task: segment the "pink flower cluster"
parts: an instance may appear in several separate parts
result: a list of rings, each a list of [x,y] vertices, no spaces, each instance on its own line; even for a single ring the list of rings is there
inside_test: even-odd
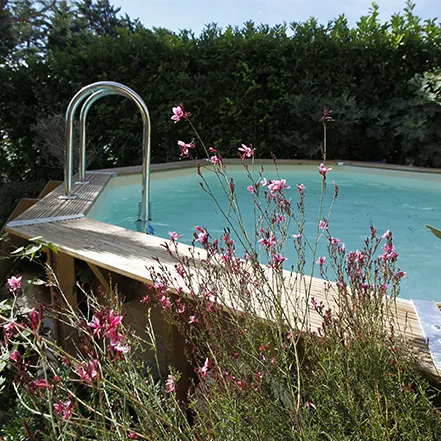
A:
[[[80,377],[80,379],[84,382],[88,384],[91,384],[93,380],[97,378],[99,371],[99,364],[98,360],[91,360],[87,363],[83,362],[75,367],[77,372]]]
[[[274,233],[273,232],[269,232],[265,234],[265,237],[263,237],[257,242],[265,248],[267,249],[272,247],[277,244],[278,241]],[[262,228],[261,232],[264,233],[263,229]]]
[[[285,179],[282,179],[278,180],[274,180],[269,184],[268,185],[268,189],[272,192],[270,193],[281,192],[285,189],[290,189],[291,187],[286,184],[286,180]]]
[[[398,254],[395,250],[395,246],[388,242],[388,243],[384,245],[383,249],[385,252],[379,256],[379,259],[385,261],[383,262],[389,261],[394,262],[398,259]]]
[[[92,321],[87,324],[93,330],[93,334],[98,338],[107,338],[110,342],[108,347],[118,353],[126,353],[131,349],[127,344],[123,344],[123,340],[125,339],[124,335],[119,332],[120,325],[122,321],[122,315],[116,314],[114,310],[107,311],[103,310],[96,316],[92,316]]]
[[[60,401],[59,402],[54,404],[54,409],[57,414],[61,416],[64,420],[68,420],[71,416],[73,411],[74,405],[74,403],[72,399],[68,400],[64,402]]]

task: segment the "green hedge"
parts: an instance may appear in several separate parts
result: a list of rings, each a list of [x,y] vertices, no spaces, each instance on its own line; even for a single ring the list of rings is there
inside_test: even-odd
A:
[[[441,167],[441,108],[437,102],[437,86],[440,81],[441,49],[441,27],[433,21],[422,22],[413,15],[411,4],[403,14],[395,16],[386,24],[378,23],[376,7],[352,29],[343,16],[325,25],[319,25],[315,20],[272,28],[248,23],[242,28],[220,29],[214,25],[208,26],[198,38],[186,31],[177,34],[161,29],[149,30],[138,28],[132,32],[120,29],[117,36],[96,36],[87,40],[72,40],[67,48],[49,50],[47,57],[28,60],[27,65],[0,68],[0,102],[0,121],[3,134],[2,149],[7,155],[1,166],[5,177],[24,172],[28,179],[60,178],[63,170],[55,170],[42,160],[32,127],[39,121],[55,113],[64,113],[70,99],[81,86],[100,80],[119,81],[133,88],[144,98],[151,112],[152,128],[153,162],[177,160],[176,139],[188,140],[189,132],[185,125],[173,124],[170,119],[172,106],[182,102],[191,113],[203,138],[226,156],[236,156],[240,142],[253,143],[260,157],[268,157],[271,151],[281,158],[319,158],[322,129],[319,119],[325,105],[332,109],[335,120],[329,131],[328,157],[369,161],[387,160],[394,163]],[[103,152],[94,162],[93,167],[123,166],[141,163],[141,118],[133,104],[117,97],[107,97],[90,111],[89,142],[100,146]]]

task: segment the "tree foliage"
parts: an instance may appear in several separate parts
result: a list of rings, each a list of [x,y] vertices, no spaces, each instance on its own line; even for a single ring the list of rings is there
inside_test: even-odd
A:
[[[152,122],[152,159],[156,162],[175,160],[177,156],[175,141],[177,136],[185,140],[189,135],[184,128],[171,124],[170,108],[181,102],[198,117],[200,132],[225,156],[236,156],[239,142],[253,143],[259,155],[267,157],[270,151],[283,158],[317,158],[320,154],[320,115],[325,105],[333,109],[335,123],[329,133],[329,157],[370,161],[386,160],[390,162],[428,166],[441,166],[441,151],[439,147],[441,113],[438,99],[441,86],[441,27],[435,20],[423,21],[413,13],[414,5],[409,1],[403,12],[395,15],[386,23],[379,22],[376,5],[351,28],[344,15],[323,25],[314,19],[271,27],[248,22],[241,27],[220,28],[210,23],[198,37],[189,31],[172,32],[162,28],[146,29],[136,20],[118,17],[118,11],[107,0],[45,1],[17,0],[0,9],[1,25],[3,62],[0,67],[0,83],[7,86],[0,89],[1,172],[4,179],[37,179],[60,178],[63,172],[48,166],[47,156],[42,157],[34,129],[40,122],[64,112],[71,98],[82,85],[101,80],[119,81],[131,87],[141,95],[150,109]],[[96,167],[124,166],[141,163],[141,119],[134,105],[118,97],[108,97],[95,105],[89,116],[89,143],[102,150],[90,166]],[[23,22],[17,18],[36,10],[34,21],[25,21],[28,33],[20,31]]]

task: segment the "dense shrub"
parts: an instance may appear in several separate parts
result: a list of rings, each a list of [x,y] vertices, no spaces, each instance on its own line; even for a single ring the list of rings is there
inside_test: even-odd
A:
[[[185,30],[177,34],[163,29],[119,28],[110,32],[93,33],[86,39],[75,34],[62,45],[48,45],[45,57],[29,57],[26,64],[13,63],[0,67],[0,82],[7,85],[0,90],[0,118],[3,137],[2,148],[9,156],[2,166],[4,172],[11,173],[11,168],[29,168],[29,178],[61,177],[61,170],[53,170],[41,160],[33,128],[39,120],[64,112],[71,97],[83,85],[100,80],[112,80],[124,83],[135,89],[145,100],[151,112],[154,163],[174,159],[175,137],[184,135],[181,129],[168,123],[166,116],[171,105],[185,101],[198,115],[204,138],[215,146],[222,144],[223,151],[232,156],[239,141],[251,142],[259,146],[259,154],[265,156],[271,151],[284,158],[319,158],[321,133],[317,130],[318,110],[329,104],[339,127],[330,134],[333,147],[329,157],[374,161],[385,159],[392,162],[434,166],[441,166],[438,144],[440,109],[425,87],[433,90],[440,78],[433,73],[441,66],[440,26],[430,19],[423,23],[412,13],[413,5],[409,4],[402,15],[394,15],[388,23],[378,22],[378,11],[376,6],[351,29],[343,15],[323,26],[315,20],[272,27],[247,22],[242,28],[207,26],[198,38]],[[100,146],[103,154],[93,162],[95,167],[132,165],[141,162],[141,119],[133,105],[118,98],[106,98],[91,111],[89,141]]]

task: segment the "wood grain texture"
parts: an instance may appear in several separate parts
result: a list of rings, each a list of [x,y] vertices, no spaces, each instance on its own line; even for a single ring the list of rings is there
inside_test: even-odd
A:
[[[110,175],[100,174],[91,174],[86,176],[90,183],[87,185],[79,185],[77,184],[73,186],[73,193],[78,194],[79,198],[71,200],[61,200],[57,197],[64,194],[64,186],[60,185],[56,187],[33,206],[28,209],[13,220],[19,221],[54,217],[67,216],[82,214],[86,215],[101,192],[111,177]]]

